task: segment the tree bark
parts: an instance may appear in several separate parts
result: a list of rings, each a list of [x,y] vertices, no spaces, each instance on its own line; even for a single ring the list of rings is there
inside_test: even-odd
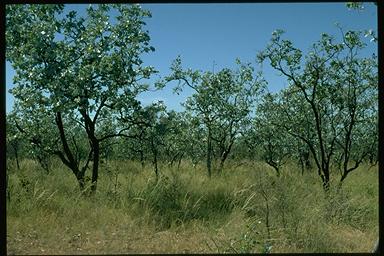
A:
[[[97,186],[98,176],[98,172],[100,157],[100,147],[99,142],[95,137],[93,142],[92,140],[93,154],[93,161],[92,176],[91,183],[92,181],[91,188],[91,193],[94,194],[96,190]]]
[[[158,180],[159,176],[158,171],[157,154],[158,154],[154,141],[153,136],[151,139],[151,147],[153,155],[153,159],[154,171],[156,176],[156,180]]]
[[[323,171],[323,185],[324,191],[328,192],[330,187],[330,178],[329,169],[329,165],[326,166],[325,165],[322,171]]]
[[[14,148],[15,157],[16,161],[17,169],[20,170],[19,160],[18,153],[18,145],[16,145],[12,144],[13,150]]]
[[[183,152],[179,157],[177,169],[178,171],[180,168],[181,162],[184,154]]]
[[[219,171],[220,174],[222,172],[224,168],[224,164],[229,155],[229,154],[231,151],[232,146],[234,142],[235,141],[231,141],[231,142],[227,149],[224,149],[220,160]]]
[[[77,163],[69,147],[65,134],[62,119],[61,113],[60,112],[56,112],[56,116],[55,120],[59,131],[60,137],[64,151],[64,155],[61,151],[55,152],[60,158],[65,165],[72,170],[72,171],[76,177],[81,191],[83,191],[85,187],[85,182],[84,178],[85,170],[84,168],[84,171],[80,171],[78,167]]]
[[[145,167],[144,154],[143,150],[140,150],[139,152],[140,156],[140,160],[142,169],[146,168]]]
[[[275,170],[278,177],[280,176],[280,170],[278,164],[274,162],[271,160],[267,160],[266,163],[271,166]]]
[[[211,130],[208,126],[208,130],[207,147],[207,165],[208,177],[211,178]]]
[[[76,176],[80,190],[81,191],[83,192],[85,188],[85,173],[79,171],[76,175]]]

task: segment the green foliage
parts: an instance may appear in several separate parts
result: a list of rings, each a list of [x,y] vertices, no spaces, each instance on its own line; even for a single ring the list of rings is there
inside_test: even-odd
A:
[[[348,9],[350,9],[363,10],[364,8],[363,3],[361,2],[347,2],[346,5]]]
[[[323,33],[320,40],[313,44],[312,48],[303,60],[301,50],[294,47],[291,41],[282,39],[283,31],[278,30],[273,33],[270,44],[258,56],[259,63],[269,59],[271,66],[285,76],[289,84],[288,88],[283,90],[275,96],[266,95],[264,110],[267,116],[264,120],[276,130],[298,139],[308,147],[315,162],[325,189],[328,188],[330,163],[340,163],[341,181],[372,153],[377,151],[377,134],[372,127],[376,127],[377,103],[377,58],[374,54],[370,57],[361,57],[357,54],[367,45],[363,41],[361,31],[347,31],[346,33],[340,28],[342,36],[342,42],[337,43],[332,36]],[[287,147],[280,141],[277,147],[280,151]],[[364,126],[367,130],[362,132]],[[359,140],[365,137],[365,141]],[[279,155],[284,155],[281,151]]]
[[[143,65],[142,54],[154,51],[153,47],[149,45],[150,36],[144,29],[144,19],[151,16],[149,12],[141,9],[140,5],[102,4],[96,7],[90,6],[86,11],[87,18],[80,17],[74,10],[64,14],[64,5],[6,5],[6,59],[11,62],[16,72],[14,79],[15,87],[10,91],[15,97],[14,115],[27,141],[38,140],[38,147],[41,152],[57,155],[75,175],[82,188],[84,174],[92,157],[93,163],[92,183],[97,183],[100,145],[111,138],[122,135],[128,125],[125,121],[131,118],[132,113],[140,109],[140,103],[136,98],[139,93],[148,89],[147,85],[142,83],[141,79],[148,79],[155,71],[153,67]],[[117,13],[114,23],[108,13],[114,9]],[[89,142],[89,148],[84,147],[82,139],[85,134]],[[117,115],[123,116],[124,122],[118,122]],[[80,166],[81,161],[85,161],[84,165]],[[97,189],[95,184],[93,190]]]
[[[248,120],[256,103],[258,96],[265,85],[265,82],[259,74],[254,74],[254,68],[249,64],[241,63],[239,59],[235,61],[238,66],[236,70],[223,69],[217,73],[194,71],[190,69],[185,70],[183,69],[180,56],[173,63],[171,67],[172,74],[168,76],[164,79],[164,83],[176,80],[180,83],[174,88],[176,93],[180,91],[185,86],[192,88],[195,92],[192,96],[188,97],[184,105],[187,111],[195,118],[197,126],[204,129],[206,148],[208,176],[211,176],[211,165],[213,152],[220,161],[219,172],[223,169],[224,163],[231,151],[232,147]]]

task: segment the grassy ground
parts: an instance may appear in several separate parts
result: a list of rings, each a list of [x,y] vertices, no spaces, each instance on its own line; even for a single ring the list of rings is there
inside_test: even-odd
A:
[[[7,254],[70,254],[165,253],[201,253],[228,252],[232,253],[251,252],[370,252],[378,235],[378,182],[377,167],[371,168],[364,166],[350,174],[341,190],[332,189],[326,197],[315,172],[308,172],[302,176],[295,166],[286,166],[279,178],[268,166],[261,163],[247,163],[237,167],[229,166],[221,176],[215,175],[209,181],[203,167],[194,168],[183,162],[180,169],[161,167],[161,179],[156,183],[150,167],[143,170],[139,164],[131,162],[110,162],[101,166],[97,193],[92,198],[80,196],[75,178],[65,167],[57,163],[50,174],[46,174],[32,160],[24,160],[21,164],[21,170],[15,170],[12,163],[8,162],[7,241]]]

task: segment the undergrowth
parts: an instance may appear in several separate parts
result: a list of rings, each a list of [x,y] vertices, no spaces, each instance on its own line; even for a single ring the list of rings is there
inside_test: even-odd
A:
[[[162,166],[160,178],[156,180],[150,165],[143,169],[139,163],[113,161],[104,163],[101,167],[97,193],[90,198],[82,195],[72,174],[60,162],[53,162],[51,173],[46,173],[33,160],[23,160],[18,171],[9,163],[7,167],[7,246],[9,254],[23,254],[134,253],[194,252],[199,253],[215,252],[224,253],[315,252],[370,252],[378,233],[378,191],[377,168],[360,167],[348,177],[342,187],[333,186],[327,195],[322,189],[319,178],[314,171],[302,174],[291,166],[283,168],[281,176],[277,177],[269,167],[261,163],[249,163],[234,167],[228,166],[221,175],[216,174],[209,180],[203,166],[194,168],[183,162],[179,169]]]

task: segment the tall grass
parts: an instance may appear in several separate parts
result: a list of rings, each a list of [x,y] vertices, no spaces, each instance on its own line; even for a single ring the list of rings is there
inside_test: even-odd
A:
[[[83,197],[79,191],[75,177],[59,162],[52,163],[52,172],[48,174],[31,160],[23,160],[20,171],[8,164],[7,237],[7,249],[9,254],[49,254],[120,253],[193,253],[222,252],[241,253],[254,252],[258,253],[279,252],[370,252],[378,233],[378,189],[377,168],[361,167],[350,175],[341,189],[332,188],[329,194],[325,195],[318,176],[313,172],[302,173],[293,165],[283,168],[281,177],[276,177],[275,172],[264,164],[249,162],[240,166],[228,164],[224,172],[209,179],[202,166],[193,167],[187,163],[182,163],[179,169],[161,166],[161,176],[157,181],[150,165],[143,169],[139,163],[127,161],[115,161],[104,163],[101,167],[97,193],[92,197]]]

